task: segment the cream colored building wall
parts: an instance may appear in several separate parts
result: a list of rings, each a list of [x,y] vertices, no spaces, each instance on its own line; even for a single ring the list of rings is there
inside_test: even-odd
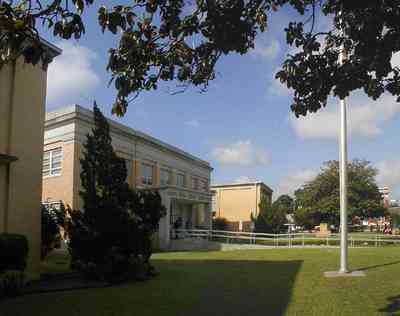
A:
[[[1,221],[0,231],[23,234],[29,239],[29,254],[27,272],[30,277],[38,277],[40,260],[41,195],[42,187],[42,178],[41,174],[42,166],[43,134],[43,127],[45,112],[46,82],[47,73],[40,65],[34,66],[25,63],[20,58],[15,64],[5,66],[0,72],[0,149],[1,153],[18,157],[18,161],[11,164],[9,174],[9,183],[7,183],[6,166],[0,166],[0,215]]]
[[[242,186],[244,187],[224,188],[213,188],[214,191],[216,191],[216,216],[225,218],[229,221],[251,221],[251,213],[257,211],[258,212],[257,194],[257,190],[255,186]]]
[[[262,185],[257,183],[258,184],[252,184],[225,186],[215,186],[210,188],[215,192],[214,202],[215,200],[214,209],[217,217],[223,217],[232,222],[241,221],[250,221],[251,215],[256,216],[260,213],[260,209],[259,205],[263,194],[267,196],[271,203],[272,193],[265,189]]]
[[[0,232],[4,232],[6,228],[5,225],[5,216],[6,216],[5,212],[7,205],[7,198],[8,194],[7,185],[8,187],[7,180],[7,168],[9,168],[5,165],[1,165],[0,163]],[[1,105],[1,100],[0,103]]]
[[[9,144],[10,138],[9,134],[10,125],[9,118],[11,114],[12,90],[13,66],[7,65],[2,68],[0,72],[0,153],[6,154],[9,153]],[[6,215],[5,211],[7,207],[8,199],[8,166],[0,164],[0,232],[4,232],[6,228],[5,219]]]
[[[76,206],[74,202],[74,173],[75,151],[75,144],[72,142],[57,141],[44,145],[44,151],[52,150],[58,148],[62,148],[62,155],[63,157],[61,165],[62,167],[61,175],[55,176],[51,176],[43,178],[42,201],[48,201],[46,200],[52,201],[61,200],[65,205],[69,205],[72,209]]]
[[[73,208],[81,208],[82,204],[79,196],[80,184],[80,160],[83,156],[82,150],[88,133],[91,133],[93,126],[92,112],[77,105],[48,113],[46,117],[45,142],[45,148],[51,148],[52,144],[60,142],[72,147],[64,151],[69,154],[63,156],[63,163],[62,176],[44,179],[43,201],[49,197],[53,200],[72,201]],[[128,183],[142,189],[142,163],[150,164],[154,167],[153,180],[153,187],[158,187],[160,183],[160,172],[161,168],[170,170],[172,177],[170,185],[175,185],[175,177],[178,172],[183,172],[186,176],[187,189],[191,189],[191,180],[193,176],[209,183],[211,175],[211,168],[161,146],[143,139],[140,135],[136,135],[129,131],[124,131],[124,126],[111,122],[111,135],[114,148],[118,156],[126,160],[128,167]]]

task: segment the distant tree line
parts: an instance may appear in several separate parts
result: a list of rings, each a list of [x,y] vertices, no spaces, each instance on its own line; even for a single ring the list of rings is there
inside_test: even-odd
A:
[[[294,193],[294,199],[287,195],[282,195],[270,206],[267,200],[263,199],[260,204],[260,213],[256,218],[252,218],[255,224],[255,228],[256,232],[278,233],[286,230],[285,223],[288,223],[288,214],[292,217],[297,226],[301,226],[305,229],[311,229],[323,222],[338,227],[340,222],[340,200],[339,177],[339,161],[327,161],[323,165],[318,175],[311,181],[305,184]],[[363,160],[355,159],[348,164],[348,221],[357,216],[363,218],[384,216],[387,212],[382,203],[382,198],[375,180],[377,174],[377,170],[371,166],[370,162]]]

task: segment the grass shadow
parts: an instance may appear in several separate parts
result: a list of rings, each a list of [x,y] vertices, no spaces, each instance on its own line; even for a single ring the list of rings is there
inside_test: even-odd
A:
[[[388,300],[390,303],[384,308],[379,310],[379,312],[382,312],[387,314],[391,316],[400,316],[400,295],[396,295],[398,296],[389,297]]]
[[[0,303],[0,315],[15,316],[29,315],[54,316],[94,315],[99,316],[130,316],[134,315],[149,316],[193,316],[218,315],[241,316],[245,315],[260,316],[268,315],[275,316],[283,316],[291,299],[292,293],[296,278],[302,264],[301,260],[295,261],[231,260],[212,258],[191,258],[185,257],[168,259],[156,258],[152,261],[160,273],[158,277],[149,281],[123,284],[112,287],[30,295],[8,300]]]
[[[400,264],[400,260],[399,260],[397,261],[396,261],[388,263],[377,265],[370,266],[357,269],[358,270],[365,271],[374,269],[383,267],[395,265]]]
[[[161,273],[160,279],[168,278],[165,284],[174,284],[173,288],[168,291],[173,298],[178,290],[181,294],[180,309],[177,310],[175,315],[186,316],[221,315],[239,316],[250,314],[254,316],[269,315],[279,316],[284,314],[290,301],[296,277],[301,267],[302,261],[259,261],[209,260],[153,260]]]

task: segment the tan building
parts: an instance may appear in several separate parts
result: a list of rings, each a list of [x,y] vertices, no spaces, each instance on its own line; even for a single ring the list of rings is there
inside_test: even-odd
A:
[[[165,249],[169,246],[172,224],[180,217],[184,226],[192,227],[207,228],[211,225],[211,193],[209,189],[210,177],[212,169],[209,163],[166,143],[133,129],[111,120],[109,120],[114,149],[118,155],[126,160],[128,175],[127,181],[134,188],[159,188],[168,215],[160,221],[160,246]],[[44,145],[43,172],[43,201],[51,202],[60,200],[69,205],[74,209],[79,209],[83,206],[79,195],[80,187],[80,161],[83,145],[86,140],[86,136],[94,128],[93,117],[93,112],[77,105],[75,105],[46,114]]]
[[[266,185],[262,182],[251,182],[249,183],[241,183],[217,185],[212,185],[211,190],[213,193],[212,210],[215,217],[222,217],[227,219],[230,223],[229,228],[231,230],[237,230],[250,231],[251,215],[255,217],[260,213],[260,209],[259,205],[262,198],[266,198],[271,205],[273,191]]]
[[[41,172],[46,95],[47,77],[47,66],[40,63],[35,66],[25,63],[22,57],[14,62],[3,67],[0,71],[0,232],[16,233],[25,235],[29,242],[29,254],[27,270],[28,277],[33,278],[39,277],[41,226],[41,204],[42,178]],[[61,53],[58,48],[42,40],[44,49],[49,61]]]

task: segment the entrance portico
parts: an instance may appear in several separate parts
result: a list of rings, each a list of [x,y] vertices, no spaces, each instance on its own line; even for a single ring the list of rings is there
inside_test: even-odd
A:
[[[171,234],[175,222],[180,218],[181,222],[181,229],[193,229],[198,228],[207,229],[211,228],[212,218],[211,202],[212,196],[211,192],[203,192],[193,191],[185,188],[181,188],[173,186],[167,186],[159,189],[163,204],[166,208],[167,212],[166,216],[160,220],[159,234],[160,248],[162,249],[166,249],[170,246]]]

